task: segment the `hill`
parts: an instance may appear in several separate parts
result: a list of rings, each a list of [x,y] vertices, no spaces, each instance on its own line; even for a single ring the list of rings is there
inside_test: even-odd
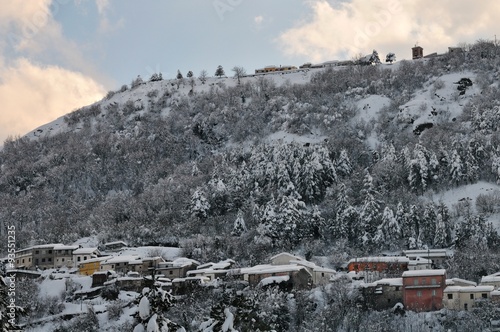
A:
[[[450,193],[453,188],[482,181],[493,186],[499,177],[498,122],[498,59],[473,50],[466,55],[455,54],[388,65],[353,65],[242,77],[240,85],[235,78],[135,81],[96,103],[79,109],[20,138],[6,141],[0,156],[0,214],[3,228],[15,224],[17,247],[54,242],[70,243],[85,236],[97,236],[100,241],[124,240],[134,245],[181,245],[187,255],[199,259],[222,259],[228,257],[250,262],[285,249],[312,255],[329,255],[341,248],[368,254],[376,250],[421,247],[447,247],[475,238],[492,246],[498,240],[489,218],[497,213],[498,193],[494,190],[478,194],[473,200],[461,201]]]

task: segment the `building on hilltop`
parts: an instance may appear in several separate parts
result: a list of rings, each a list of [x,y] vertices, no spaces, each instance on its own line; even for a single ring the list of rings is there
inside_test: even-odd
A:
[[[412,48],[412,60],[419,59],[423,58],[423,48],[417,45]]]

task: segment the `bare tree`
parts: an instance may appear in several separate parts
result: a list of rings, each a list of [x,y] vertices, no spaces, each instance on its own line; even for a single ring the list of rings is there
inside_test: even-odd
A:
[[[246,75],[246,71],[243,67],[237,66],[236,66],[232,68],[232,70],[234,73],[234,78],[237,78],[238,82],[239,85],[240,83],[240,78]]]
[[[208,77],[208,72],[206,70],[202,70],[199,75],[199,80],[203,83],[201,84],[205,84],[206,81]]]

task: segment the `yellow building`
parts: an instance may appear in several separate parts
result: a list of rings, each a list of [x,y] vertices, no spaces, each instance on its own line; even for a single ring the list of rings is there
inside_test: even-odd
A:
[[[101,263],[102,262],[110,258],[111,258],[111,256],[107,256],[105,257],[101,257],[95,258],[80,262],[78,265],[79,270],[79,274],[88,276],[100,271]]]

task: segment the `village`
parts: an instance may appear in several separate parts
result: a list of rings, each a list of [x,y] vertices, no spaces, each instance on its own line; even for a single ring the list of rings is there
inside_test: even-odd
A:
[[[14,275],[17,280],[24,278],[41,278],[50,272],[50,278],[63,278],[69,274],[91,277],[92,283],[90,288],[78,290],[74,294],[76,298],[89,299],[97,297],[108,287],[116,287],[120,290],[140,292],[144,287],[158,286],[165,290],[171,290],[173,295],[181,296],[190,292],[195,288],[233,281],[241,283],[245,287],[279,287],[282,291],[305,290],[346,281],[362,295],[364,307],[375,310],[410,310],[416,312],[436,311],[442,309],[470,311],[479,301],[500,301],[500,272],[492,275],[483,276],[480,283],[456,278],[448,279],[444,268],[454,252],[448,249],[405,250],[399,255],[360,257],[352,258],[337,270],[320,266],[299,256],[283,252],[269,258],[268,262],[250,267],[240,267],[231,258],[220,262],[202,263],[193,259],[179,256],[182,252],[181,248],[159,247],[137,248],[129,247],[123,240],[104,244],[101,251],[98,247],[85,248],[77,245],[49,244],[35,246],[16,251],[14,267],[7,269],[7,275]],[[170,252],[171,259],[165,260],[160,254],[164,249]]]

